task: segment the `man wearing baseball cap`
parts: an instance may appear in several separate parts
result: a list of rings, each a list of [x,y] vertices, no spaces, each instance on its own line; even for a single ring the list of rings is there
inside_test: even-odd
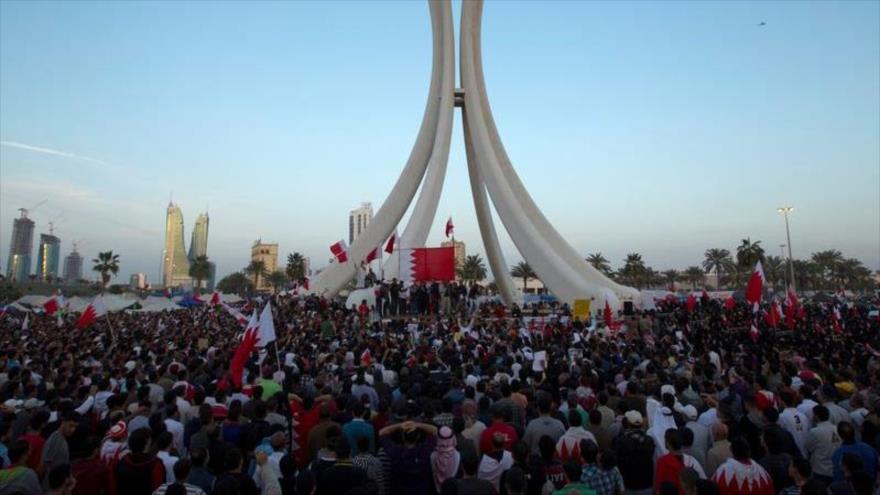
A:
[[[638,410],[628,410],[623,417],[624,432],[612,442],[612,448],[618,456],[618,467],[624,480],[624,486],[628,494],[645,495],[651,495],[653,488],[653,469],[646,469],[646,466],[653,466],[654,459],[655,441],[643,431],[643,416]]]

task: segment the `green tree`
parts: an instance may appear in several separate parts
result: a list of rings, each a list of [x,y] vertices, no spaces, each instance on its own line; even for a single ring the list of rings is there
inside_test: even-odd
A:
[[[288,255],[286,268],[285,270],[286,274],[289,279],[298,283],[302,283],[307,276],[305,266],[305,257],[297,251]]]
[[[467,255],[464,261],[457,269],[457,274],[460,279],[465,281],[478,282],[484,280],[486,277],[487,272],[485,264],[480,255]]]
[[[111,278],[111,275],[115,276],[119,270],[119,255],[115,254],[111,251],[99,252],[97,257],[92,260],[94,264],[93,271],[100,273],[101,281],[101,293],[103,294],[104,291]]]
[[[702,266],[707,274],[712,271],[715,271],[716,275],[717,285],[719,289],[722,287],[722,275],[728,265],[729,266],[732,260],[729,250],[720,248],[710,248],[705,251]]]
[[[839,280],[836,276],[838,273],[838,266],[845,260],[842,254],[839,250],[833,249],[816,252],[811,255],[811,260],[816,267],[819,276],[821,280],[821,284],[818,288],[830,289],[834,289],[836,284]]]
[[[765,258],[763,247],[760,245],[762,241],[756,241],[752,242],[750,238],[741,239],[741,243],[737,248],[736,259],[739,266],[750,270],[754,268],[758,261],[764,262]]]
[[[252,260],[250,264],[245,268],[245,272],[253,277],[253,282],[254,288],[258,290],[260,286],[260,277],[264,276],[267,272],[265,262],[258,260]]]
[[[523,293],[525,293],[527,288],[527,284],[529,279],[536,278],[536,275],[528,263],[524,261],[522,261],[517,264],[511,269],[510,275],[515,278],[522,278],[523,282]]]
[[[662,275],[668,287],[672,288],[677,280],[679,279],[679,272],[673,269],[670,269],[663,272],[662,271]]]
[[[640,253],[628,253],[624,261],[624,264],[619,273],[622,279],[628,284],[640,288],[644,285],[647,272],[647,268]]]
[[[194,292],[198,293],[201,287],[202,281],[206,280],[210,278],[211,270],[211,265],[208,259],[207,255],[200,255],[190,263],[188,275],[195,281],[194,288]]]
[[[284,286],[289,280],[289,279],[285,272],[280,270],[277,270],[269,273],[265,276],[265,280],[273,289],[273,293],[277,293],[279,288]]]
[[[226,276],[218,282],[217,287],[218,291],[229,294],[237,294],[241,296],[245,296],[251,292],[253,288],[253,285],[250,279],[243,272],[235,272]]]
[[[611,270],[610,264],[608,260],[603,256],[601,252],[589,254],[586,260],[587,262],[600,272],[607,275],[610,274]]]
[[[814,290],[822,286],[822,278],[819,267],[813,262],[809,260],[793,260],[793,266],[795,279],[797,282],[797,287],[802,290],[811,289],[809,290]]]
[[[705,274],[704,269],[698,266],[689,266],[684,272],[684,279],[691,283],[693,291],[697,289],[698,284],[702,284],[704,282]]]

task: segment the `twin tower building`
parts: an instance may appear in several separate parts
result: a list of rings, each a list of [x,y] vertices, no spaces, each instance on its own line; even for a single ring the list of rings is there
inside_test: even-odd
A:
[[[191,263],[201,256],[207,256],[207,250],[209,219],[207,212],[199,214],[194,224],[188,253],[184,241],[184,222],[181,207],[169,201],[166,217],[165,239],[162,262],[162,283],[167,288],[182,287],[187,288],[192,287],[194,282],[189,273]],[[202,288],[213,290],[216,268],[214,264],[210,262],[210,275],[208,279],[201,282]]]

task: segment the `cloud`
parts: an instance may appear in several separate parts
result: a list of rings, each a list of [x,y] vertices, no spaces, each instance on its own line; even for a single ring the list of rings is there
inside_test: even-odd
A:
[[[12,148],[45,154],[62,157],[104,166],[107,167],[113,167],[113,165],[109,163],[99,159],[80,155],[64,151],[48,148],[31,145],[14,141],[0,141],[0,146]]]

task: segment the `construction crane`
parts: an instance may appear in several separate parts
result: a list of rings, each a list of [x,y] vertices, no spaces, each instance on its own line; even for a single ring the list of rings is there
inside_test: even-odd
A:
[[[29,208],[19,208],[18,210],[21,214],[21,218],[27,218],[29,212],[36,210],[39,207],[48,202],[48,199],[44,199],[33,206]]]
[[[54,228],[62,219],[64,212],[61,212],[52,219],[48,221],[49,229],[49,233],[50,235],[54,235]]]

